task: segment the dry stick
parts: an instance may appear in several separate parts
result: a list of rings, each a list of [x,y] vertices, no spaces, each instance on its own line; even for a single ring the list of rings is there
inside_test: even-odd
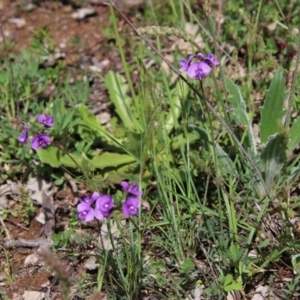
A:
[[[244,155],[247,160],[249,161],[255,172],[264,189],[267,196],[272,203],[274,207],[276,207],[276,203],[267,186],[258,168],[255,164],[238,139],[230,128],[224,120],[220,117],[216,111],[209,102],[205,101],[207,106],[215,117],[217,118],[231,136]],[[116,5],[111,2],[110,3],[113,7],[124,19],[128,25],[132,28],[136,35],[140,37],[152,50],[156,54],[168,65],[170,69],[171,69],[186,83],[193,92],[200,96],[198,91],[188,81],[168,60],[164,58],[162,54],[153,46],[151,42],[138,32],[136,28],[124,14],[120,10]]]
[[[17,247],[24,248],[22,247],[29,248],[33,248],[43,246],[49,247],[49,249],[52,245],[52,242],[47,239],[37,239],[29,240],[19,239],[15,240],[11,239],[4,239],[3,247],[10,249],[11,248],[19,248]]]
[[[18,223],[16,223],[8,219],[5,221],[7,222],[24,230],[29,231],[29,229],[22,225]]]

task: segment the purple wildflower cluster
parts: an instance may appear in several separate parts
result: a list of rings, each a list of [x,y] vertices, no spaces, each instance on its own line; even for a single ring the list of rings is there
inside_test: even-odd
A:
[[[32,149],[36,150],[39,148],[46,148],[48,144],[52,143],[51,142],[51,139],[47,134],[43,133],[39,134],[38,134],[32,139],[31,144]],[[37,119],[39,123],[44,125],[44,128],[52,127],[54,125],[54,121],[52,116],[48,115],[39,115]],[[18,136],[18,140],[23,144],[25,144],[30,141],[29,140],[29,134],[28,132],[30,128],[26,123],[22,123],[23,125],[23,129],[20,136]]]
[[[211,71],[211,67],[219,65],[219,62],[215,59],[215,55],[214,54],[210,54],[206,56],[201,53],[197,53],[199,54],[189,56],[187,60],[183,59],[180,59],[179,64],[180,62],[180,71],[185,72],[187,73],[188,77],[192,78],[193,79],[203,80],[206,76],[208,76]],[[192,61],[196,60],[196,62]]]
[[[101,195],[97,192],[94,192],[91,196],[85,195],[79,199],[80,202],[77,207],[78,214],[78,218],[83,221],[87,222],[91,221],[95,218],[99,220],[103,220],[103,219],[111,216],[112,211],[114,207],[114,202],[113,198],[109,195]],[[126,194],[126,198],[122,206],[122,211],[125,217],[136,216],[138,215],[139,209],[141,202],[139,198],[143,193],[143,192],[139,190],[137,184],[135,183],[130,184],[124,181],[119,185],[121,185]]]

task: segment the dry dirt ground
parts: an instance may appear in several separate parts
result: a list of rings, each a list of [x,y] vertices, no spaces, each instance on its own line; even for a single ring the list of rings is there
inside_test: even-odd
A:
[[[121,72],[122,68],[117,50],[109,36],[102,31],[110,26],[109,17],[109,7],[102,4],[98,1],[85,1],[85,6],[94,10],[91,15],[79,19],[73,16],[82,6],[74,5],[75,1],[39,1],[31,8],[29,1],[23,0],[14,1],[6,0],[0,0],[0,14],[2,33],[0,40],[3,45],[3,38],[12,42],[13,46],[0,54],[2,60],[9,51],[16,53],[22,48],[26,48],[32,40],[34,31],[43,28],[48,28],[48,34],[54,38],[54,43],[64,55],[65,66],[75,76],[83,70],[92,66],[100,68],[103,74],[110,69]],[[7,258],[1,248],[0,261],[0,268],[6,272],[0,272],[0,291],[5,292],[9,299],[21,300],[30,300],[41,299],[32,292],[43,292],[48,297],[45,299],[62,299],[55,274],[50,271],[36,255],[37,247],[15,247],[6,251]],[[27,227],[22,224],[20,217],[11,216],[0,226],[5,229],[6,238],[29,240],[34,240],[44,238],[42,224],[33,218]],[[54,231],[63,230],[74,203],[74,192],[67,183],[64,189],[54,194],[55,214],[56,223]],[[95,114],[109,113],[108,96],[102,83],[95,76],[91,83],[91,93],[88,103],[94,110]],[[74,263],[68,258],[60,257],[64,264],[68,273],[80,280],[83,269],[80,263],[84,260],[79,256]],[[139,1],[124,1],[118,1],[124,11],[132,21],[140,8],[131,4],[138,4]],[[87,299],[86,296],[79,295],[74,287],[71,299]],[[9,202],[9,209],[14,210],[15,202],[12,198]],[[40,213],[41,207],[36,206],[36,216]],[[120,31],[124,26],[124,21],[119,21]],[[5,275],[9,275],[13,279],[10,284]],[[84,191],[84,187],[79,187],[79,194]],[[25,261],[28,257],[34,260],[30,262]],[[75,40],[81,40],[77,43],[71,42]],[[27,297],[25,291],[31,292]],[[24,10],[25,6],[29,11]]]

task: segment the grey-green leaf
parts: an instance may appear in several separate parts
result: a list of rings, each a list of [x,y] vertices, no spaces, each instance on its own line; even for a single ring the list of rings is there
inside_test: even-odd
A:
[[[240,138],[246,148],[250,148],[255,155],[256,153],[256,146],[255,137],[253,133],[252,126],[252,121],[247,112],[247,108],[246,103],[243,98],[238,86],[232,81],[229,78],[225,77],[225,83],[230,95],[228,99],[232,106],[232,117],[236,125],[241,125],[246,128],[244,134]]]
[[[278,132],[278,129],[282,123],[282,118],[284,113],[283,106],[285,95],[285,85],[283,76],[283,72],[281,70],[277,70],[271,82],[269,90],[267,91],[266,98],[264,102],[264,105],[261,110],[261,115],[260,132],[261,142],[266,143],[269,137],[274,134]]]
[[[290,141],[288,145],[288,154],[292,154],[291,153],[297,146],[300,142],[300,118],[298,118],[293,124],[291,129],[290,130],[289,135],[290,133]]]
[[[123,78],[118,74],[110,70],[105,77],[105,84],[108,90],[110,95],[110,99],[115,106],[116,112],[122,121],[125,127],[133,131],[133,124],[132,115],[130,112],[131,99],[127,97],[128,85],[123,82]]]
[[[261,159],[264,167],[264,171],[265,179],[268,188],[272,188],[274,184],[275,175],[279,175],[283,167],[287,160],[287,156],[286,155],[288,136],[286,132],[278,133],[272,136],[268,141],[266,145],[261,154]]]

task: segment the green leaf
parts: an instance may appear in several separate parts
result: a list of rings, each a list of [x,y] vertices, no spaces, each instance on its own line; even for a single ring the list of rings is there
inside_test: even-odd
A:
[[[174,126],[177,121],[175,121],[176,118],[176,120],[180,117],[182,110],[181,104],[184,99],[186,99],[189,89],[188,91],[187,85],[182,85],[182,81],[178,81],[175,88],[172,91],[172,97],[170,102],[171,108],[166,118],[165,125],[165,129],[169,134],[174,127]]]
[[[224,290],[227,292],[235,290],[237,291],[241,291],[243,288],[241,284],[242,283],[237,282],[233,282],[233,283],[224,287]]]
[[[269,137],[277,132],[278,132],[278,128],[282,122],[282,118],[284,113],[283,106],[285,95],[285,84],[283,76],[283,72],[281,70],[277,70],[271,83],[269,90],[267,91],[266,98],[264,102],[264,106],[261,109],[261,115],[260,132],[261,142],[266,143]]]
[[[242,290],[242,284],[234,280],[232,274],[227,274],[225,278],[225,280],[223,284],[224,290],[227,292],[235,290],[239,291]]]
[[[116,145],[114,141],[110,138],[105,126],[102,126],[94,115],[89,112],[88,107],[82,104],[81,104],[77,106],[77,107],[79,114],[79,118],[81,119],[78,123],[78,132],[81,136],[86,129],[90,130],[90,131],[95,133],[95,138],[102,138],[110,145]]]
[[[260,249],[260,248],[264,248],[268,246],[270,242],[270,239],[265,239],[264,241],[260,243],[257,247]]]
[[[90,161],[93,167],[97,168],[98,169],[102,169],[110,167],[111,168],[115,167],[119,167],[119,166],[135,162],[137,161],[133,157],[126,154],[122,154],[110,152],[104,152],[104,153],[94,156],[92,160]]]
[[[292,261],[291,259],[292,263],[293,269],[297,274],[300,274],[300,258],[299,260],[300,254],[295,254],[297,255],[292,256]]]
[[[185,273],[189,273],[193,271],[195,267],[195,265],[191,259],[192,258],[187,257],[179,267],[180,271],[180,272]]]
[[[232,274],[227,274],[225,278],[224,283],[223,285],[226,286],[232,283],[233,279],[233,278]]]
[[[69,156],[62,154],[62,153],[58,148],[54,147],[49,147],[45,149],[38,148],[37,153],[41,161],[41,162],[49,164],[52,168],[57,168],[61,166],[76,168],[77,168],[76,164],[74,162]],[[72,158],[77,162],[80,167],[83,161],[83,157],[79,156],[78,154],[72,153],[70,154]]]
[[[229,100],[232,105],[234,109],[239,108],[246,112],[246,103],[243,98],[239,89],[237,85],[232,82],[229,78],[225,77],[225,83],[228,90],[230,94],[229,99]]]
[[[223,175],[228,174],[234,175],[236,176],[237,174],[236,169],[233,162],[226,152],[225,152],[219,144],[217,144],[215,145],[216,149],[216,153],[218,157],[218,166],[223,174]]]
[[[128,98],[126,94],[128,90],[128,85],[123,82],[123,77],[113,71],[109,71],[105,77],[104,81],[107,88],[109,92],[111,101],[115,106],[116,112],[122,121],[125,127],[133,131],[133,122],[130,111],[130,107],[132,100]]]
[[[247,148],[251,148],[252,152],[256,154],[256,143],[252,128],[252,121],[247,112],[247,107],[246,103],[243,98],[238,86],[232,82],[229,78],[225,77],[225,83],[228,90],[230,94],[229,96],[229,100],[232,105],[233,112],[232,117],[236,125],[242,125],[245,129],[245,133],[239,138]]]
[[[286,132],[276,134],[271,137],[262,151],[261,155],[261,159],[264,167],[264,175],[267,186],[270,188],[273,186],[273,181],[276,175],[280,173],[283,166],[287,160],[286,152],[287,148],[288,136]]]
[[[216,149],[216,153],[218,157],[218,163],[221,170],[223,174],[227,174],[236,175],[236,169],[233,162],[228,155],[222,148],[218,143],[215,146]],[[190,126],[192,133],[196,138],[199,142],[203,144],[208,151],[209,149],[209,140],[207,132],[202,128],[195,126]]]
[[[288,145],[288,155],[297,147],[300,142],[300,118],[299,118],[293,123],[292,127],[289,132],[290,136],[290,141]]]

